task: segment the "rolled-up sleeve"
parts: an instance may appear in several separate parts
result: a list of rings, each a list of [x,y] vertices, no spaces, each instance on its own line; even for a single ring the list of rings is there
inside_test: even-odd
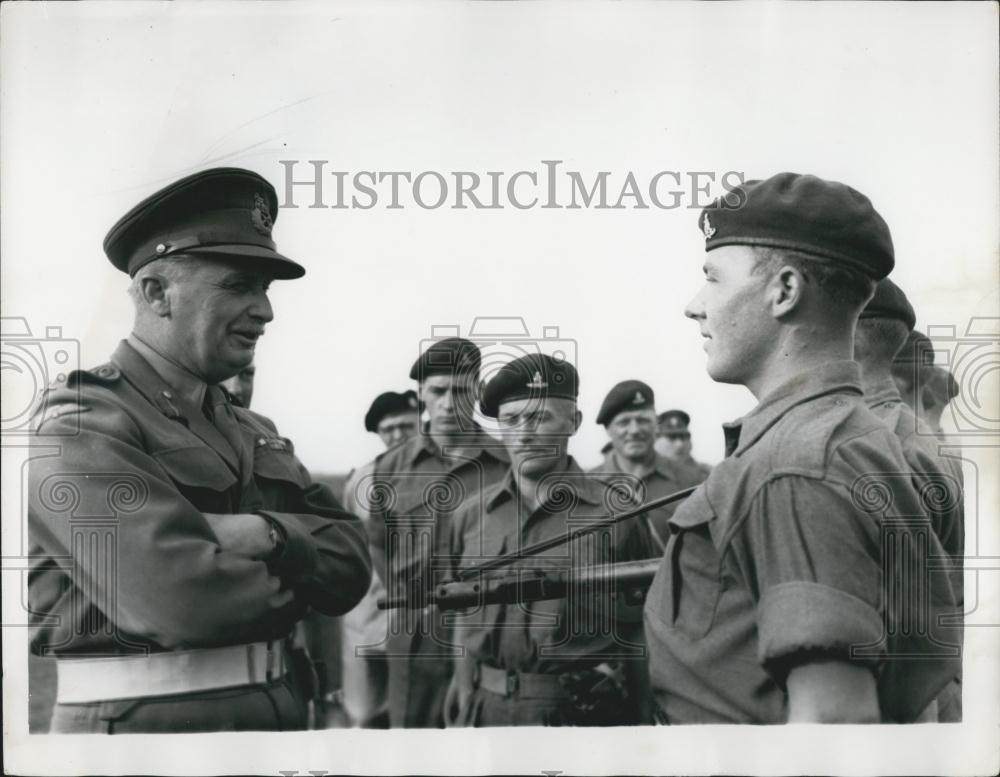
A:
[[[785,476],[766,483],[752,501],[749,511],[733,535],[730,546],[736,567],[757,604],[758,658],[767,670],[780,679],[797,657],[818,653],[855,662],[873,662],[884,652],[881,607],[882,579],[878,520],[854,507],[848,490],[839,484],[801,476]]]

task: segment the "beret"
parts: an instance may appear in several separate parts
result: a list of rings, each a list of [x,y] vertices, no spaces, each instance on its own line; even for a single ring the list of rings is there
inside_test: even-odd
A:
[[[923,366],[932,366],[934,361],[934,349],[931,340],[924,334],[916,330],[911,330],[903,346],[894,359],[894,364],[908,364],[917,363]]]
[[[156,259],[177,254],[188,254],[225,257],[249,268],[266,270],[281,280],[301,277],[306,272],[302,266],[278,253],[270,232],[278,214],[276,193],[270,183],[254,172],[238,168],[212,168],[183,178],[149,196],[130,210],[109,231],[103,243],[105,253],[116,268],[133,276],[143,266]]]
[[[401,393],[389,391],[381,394],[376,397],[365,416],[365,429],[370,432],[377,432],[380,421],[387,416],[407,412],[418,412],[418,403],[416,393],[411,390]]]
[[[537,353],[524,356],[502,366],[483,388],[480,407],[485,416],[494,418],[498,416],[500,405],[504,402],[519,399],[531,398],[538,399],[555,398],[576,399],[578,395],[579,381],[577,370],[569,362],[544,354]]]
[[[706,251],[729,245],[758,246],[792,250],[861,272],[876,280],[886,277],[894,266],[894,251],[889,228],[867,197],[846,185],[812,176],[785,172],[764,180],[750,180],[723,195],[702,211],[698,222],[706,241]]]
[[[945,406],[959,394],[959,386],[951,371],[939,366],[933,366],[926,381],[922,396],[924,408],[928,408],[934,405]]]
[[[606,426],[611,423],[616,415],[623,411],[638,410],[655,407],[653,390],[644,382],[636,380],[626,380],[615,385],[609,392],[602,403],[596,419],[596,423]]]
[[[432,343],[418,358],[412,366],[409,374],[410,378],[419,381],[433,375],[450,375],[469,374],[474,381],[478,380],[481,361],[481,356],[478,346],[469,340],[455,337],[438,340]]]
[[[661,413],[658,417],[658,421],[661,433],[685,433],[689,431],[690,418],[688,414],[682,410],[674,409]]]
[[[915,312],[903,291],[888,278],[884,278],[876,284],[874,295],[860,314],[860,318],[886,318],[895,319],[905,323],[908,329],[912,330],[916,323]]]

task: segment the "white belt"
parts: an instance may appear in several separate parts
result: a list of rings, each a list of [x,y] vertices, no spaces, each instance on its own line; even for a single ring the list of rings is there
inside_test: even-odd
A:
[[[270,682],[281,677],[287,671],[283,644],[280,640],[219,648],[175,651],[123,657],[66,659],[57,660],[58,685],[56,702],[65,704],[182,694]]]

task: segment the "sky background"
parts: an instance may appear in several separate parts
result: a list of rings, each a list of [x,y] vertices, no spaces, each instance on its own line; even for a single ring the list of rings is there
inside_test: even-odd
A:
[[[604,169],[615,194],[631,170],[643,186],[657,171],[742,171],[751,179],[789,170],[840,180],[867,194],[891,226],[898,256],[894,277],[917,308],[918,326],[955,325],[963,332],[971,316],[997,316],[998,211],[996,6],[984,4],[509,4],[158,5],[3,6],[2,47],[2,308],[4,317],[23,317],[36,337],[54,326],[79,343],[83,366],[102,364],[131,325],[128,279],[109,265],[100,246],[109,227],[136,202],[180,176],[218,164],[252,168],[283,190],[282,160],[327,160],[327,170],[538,171],[552,158],[589,180]],[[402,210],[281,209],[274,234],[279,250],[308,267],[305,279],[273,285],[275,318],[258,347],[255,409],[271,417],[315,472],[342,472],[371,458],[382,446],[363,427],[363,416],[376,393],[410,388],[409,367],[435,326],[457,327],[465,336],[476,317],[520,317],[534,336],[556,326],[580,370],[584,423],[570,449],[584,465],[596,464],[607,435],[593,420],[608,389],[630,377],[652,384],[660,409],[683,407],[692,415],[696,457],[715,463],[722,456],[721,423],[747,412],[755,402],[745,389],[715,384],[707,377],[698,329],[681,312],[700,284],[704,240],[696,224],[698,209],[420,210],[406,194]],[[28,386],[23,377],[4,372],[6,416]]]

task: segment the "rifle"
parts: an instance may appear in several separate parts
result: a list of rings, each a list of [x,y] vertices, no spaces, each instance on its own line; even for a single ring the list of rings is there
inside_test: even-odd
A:
[[[575,530],[563,536],[551,538],[458,572],[454,580],[442,583],[433,590],[411,589],[413,594],[377,600],[378,609],[419,608],[433,604],[446,611],[482,604],[526,602],[562,598],[571,590],[591,588],[620,591],[634,598],[647,591],[660,562],[659,558],[604,565],[581,571],[568,569],[546,572],[540,569],[524,570],[502,577],[482,578],[482,573],[508,566],[514,562],[568,543],[577,538],[609,527],[667,504],[684,499],[696,489],[691,487],[645,503],[633,509]],[[480,579],[471,582],[472,576]]]
[[[639,603],[642,599],[662,561],[658,558],[602,565],[581,571],[570,569],[547,571],[540,569],[523,570],[517,573],[478,581],[454,580],[440,584],[434,590],[417,597],[402,596],[378,600],[379,609],[418,607],[434,604],[442,611],[460,609],[485,604],[532,602],[566,597],[572,591],[594,590],[604,592],[624,593],[628,602]]]

